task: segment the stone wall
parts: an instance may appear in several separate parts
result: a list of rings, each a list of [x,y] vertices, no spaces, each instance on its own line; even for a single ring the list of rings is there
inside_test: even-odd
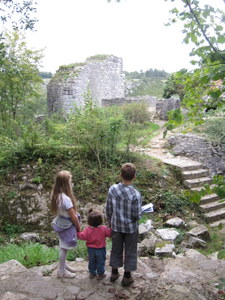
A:
[[[49,83],[48,85],[47,92],[48,108],[49,112],[63,112],[68,113],[74,110],[75,107],[80,107],[84,106],[85,100],[85,96],[90,92],[91,99],[99,106],[101,106],[102,99],[123,98],[124,96],[124,76],[122,63],[122,59],[114,56],[97,56],[87,59],[85,63],[82,63],[65,66],[61,66]]]
[[[136,97],[138,96],[134,97],[117,98],[113,99],[103,99],[102,102],[102,106],[107,106],[118,105],[116,106],[124,105],[132,103],[146,103],[150,112],[154,114],[154,118],[157,118],[161,120],[168,120],[167,113],[168,111],[180,108],[180,100],[178,99],[173,98],[167,99],[157,99],[156,97],[150,96],[142,96]]]
[[[156,117],[162,120],[168,120],[167,112],[175,109],[180,108],[180,99],[175,98],[171,98],[169,99],[161,99],[156,102]]]
[[[149,106],[154,107],[156,106],[156,102],[158,101],[156,97],[150,96],[141,96],[137,97],[129,97],[121,98],[107,99],[103,99],[102,102],[102,107],[115,105],[119,106],[128,104],[133,103],[145,103]]]
[[[206,138],[202,137],[192,134],[176,134],[178,135],[171,136],[168,141],[175,155],[185,156],[198,161],[202,163],[206,167],[210,169],[211,173],[218,173],[225,172],[225,144],[220,144],[220,143],[208,140]]]

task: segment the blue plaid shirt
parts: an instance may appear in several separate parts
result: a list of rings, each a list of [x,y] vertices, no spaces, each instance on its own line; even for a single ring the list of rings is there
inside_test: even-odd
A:
[[[137,231],[138,221],[141,215],[141,209],[142,201],[140,192],[135,189],[132,185],[125,185],[122,183],[118,183],[120,184],[115,184],[110,187],[108,193],[106,205],[106,215],[109,223],[113,231],[117,232],[128,233],[132,233]]]

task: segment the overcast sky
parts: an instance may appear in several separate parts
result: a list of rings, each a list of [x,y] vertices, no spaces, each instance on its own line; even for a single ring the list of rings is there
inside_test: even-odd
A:
[[[189,68],[189,63],[190,59],[189,54],[191,47],[182,43],[181,24],[174,26],[166,27],[164,24],[169,20],[169,9],[175,5],[163,0],[122,0],[119,4],[114,0],[110,3],[105,0],[37,0],[38,4],[38,10],[37,17],[39,21],[36,26],[37,32],[28,34],[28,45],[34,49],[44,48],[44,56],[42,70],[47,71],[54,72],[62,65],[85,61],[87,57],[99,54],[112,54],[123,58],[123,69],[126,71],[145,71],[151,68],[162,69],[168,72],[175,72],[184,67]],[[208,0],[208,3],[215,5],[222,6],[223,0]],[[199,0],[202,2],[207,2],[207,0]]]

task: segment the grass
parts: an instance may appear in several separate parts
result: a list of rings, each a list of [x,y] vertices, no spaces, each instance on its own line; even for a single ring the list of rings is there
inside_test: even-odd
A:
[[[13,259],[18,261],[23,265],[28,268],[36,266],[45,265],[50,264],[56,261],[58,261],[58,250],[55,248],[50,248],[44,245],[36,243],[23,243],[25,244],[18,245],[14,244],[10,244],[3,246],[0,247],[0,263],[2,263]]]
[[[208,228],[211,239],[207,243],[207,248],[203,249],[199,249],[200,252],[206,256],[216,252],[220,252],[224,250],[223,248],[225,244],[225,239],[224,228],[223,230],[219,227],[217,228]]]
[[[146,123],[148,124],[144,124],[143,128],[139,129],[138,135],[142,137],[141,138],[139,141],[139,145],[142,146],[147,146],[153,137],[157,134],[160,127],[158,124],[152,123]]]
[[[47,265],[58,261],[59,255],[59,251],[58,247],[48,247],[45,245],[37,243],[29,243],[27,242],[19,245],[15,244],[9,244],[0,246],[0,264],[10,260],[16,260],[26,267],[29,268],[36,266]],[[82,258],[86,259],[88,255],[85,241],[78,240],[78,243],[77,247],[68,251],[67,260],[73,261],[77,258]],[[111,241],[109,238],[107,241],[107,250],[111,249]]]

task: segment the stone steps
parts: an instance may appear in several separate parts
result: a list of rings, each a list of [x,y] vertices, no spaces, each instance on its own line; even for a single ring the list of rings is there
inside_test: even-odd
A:
[[[225,207],[225,198],[223,202],[220,201],[222,200],[219,200],[212,202],[204,204],[201,204],[200,207],[204,213],[212,212],[212,211],[223,208]]]
[[[225,208],[220,208],[222,209],[218,209],[205,214],[205,216],[207,220],[209,223],[221,220],[221,219],[225,218]]]
[[[198,162],[187,159],[181,158],[183,159],[177,158],[170,158],[172,159],[168,159],[164,160],[164,163],[168,164],[180,169],[182,173],[184,171],[198,170],[204,168],[202,164]]]
[[[209,194],[201,197],[201,202],[199,203],[203,204],[213,202],[219,199],[219,196],[217,194],[213,193],[214,194]]]
[[[200,187],[204,187],[207,183],[208,185],[212,184],[212,178],[208,177],[200,177],[202,178],[188,179],[184,180],[183,183],[185,186],[191,189],[191,188]]]
[[[209,175],[209,170],[202,165],[201,163],[183,158],[176,157],[178,158],[173,158],[165,160],[164,163],[171,165],[179,169],[183,178],[183,184],[188,188],[196,192],[200,191],[205,188],[205,185],[209,185],[211,189],[217,185],[212,184],[212,179]],[[200,206],[205,217],[210,226],[211,227],[215,227],[221,224],[225,224],[225,201],[221,203],[221,201],[217,195],[213,193],[205,196],[201,197]]]
[[[202,186],[198,186],[200,187],[190,188],[192,191],[200,191],[204,189],[206,187]],[[216,185],[210,185],[210,189],[214,188]]]
[[[209,171],[206,169],[198,169],[196,170],[186,171],[182,172],[182,176],[185,180],[188,179],[193,179],[201,177],[209,176]]]
[[[210,223],[210,227],[212,228],[217,227],[221,225],[225,225],[225,218],[214,222],[212,222]]]

